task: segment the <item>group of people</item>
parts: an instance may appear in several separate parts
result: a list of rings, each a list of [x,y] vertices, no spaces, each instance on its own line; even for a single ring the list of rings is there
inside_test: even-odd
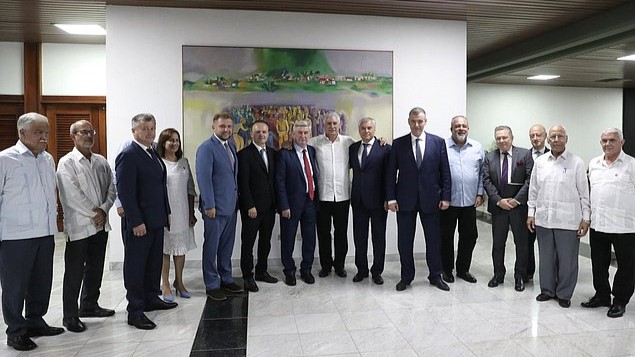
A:
[[[214,300],[226,300],[227,294],[259,290],[256,282],[275,283],[279,280],[269,274],[267,265],[276,213],[280,216],[281,256],[285,285],[296,285],[296,265],[293,255],[299,225],[301,234],[300,279],[309,285],[315,282],[312,270],[316,242],[319,248],[319,277],[346,277],[345,261],[348,250],[348,215],[352,206],[356,273],[352,279],[356,284],[370,277],[374,284],[383,285],[387,212],[396,212],[398,250],[402,269],[396,291],[406,290],[415,278],[414,245],[417,215],[424,231],[429,283],[446,292],[456,277],[475,284],[478,279],[469,272],[477,237],[476,208],[483,204],[486,195],[492,219],[492,256],[494,275],[487,285],[492,288],[503,284],[506,271],[504,259],[507,236],[511,226],[515,245],[514,290],[522,292],[535,273],[534,240],[538,240],[540,289],[537,301],[557,300],[561,307],[569,307],[577,280],[579,242],[589,229],[595,293],[582,307],[609,307],[608,317],[622,317],[635,288],[635,219],[635,159],[621,151],[625,140],[620,130],[611,127],[600,134],[603,154],[590,161],[587,174],[583,160],[566,150],[567,132],[560,124],[547,129],[537,124],[529,129],[532,150],[514,147],[511,127],[497,126],[493,132],[497,149],[485,154],[482,145],[468,136],[469,124],[465,115],[452,118],[447,140],[424,131],[427,121],[425,110],[417,107],[408,112],[409,133],[394,140],[392,146],[375,136],[376,121],[368,116],[358,121],[359,142],[341,133],[340,115],[333,111],[324,116],[325,133],[312,138],[310,122],[298,120],[290,130],[291,141],[278,150],[267,145],[270,127],[262,120],[251,124],[251,143],[239,152],[231,140],[234,121],[228,113],[217,113],[212,120],[212,134],[196,151],[196,178],[200,192],[199,207],[204,222],[203,276],[207,297]],[[115,203],[122,222],[128,325],[147,330],[156,326],[143,312],[176,308],[175,296],[191,297],[183,282],[184,255],[195,246],[194,179],[175,128],[162,131],[156,144],[156,120],[152,114],[142,113],[131,118],[132,138],[115,158],[115,177],[105,157],[92,152],[96,132],[89,121],[81,120],[69,126],[74,149],[59,160],[56,174],[53,157],[45,151],[48,140],[48,118],[29,112],[18,119],[19,142],[0,153],[0,277],[2,284],[2,310],[7,329],[7,344],[17,350],[30,350],[37,347],[30,337],[58,335],[65,330],[45,323],[51,289],[54,245],[53,235],[57,232],[56,186],[63,209],[66,242],[63,290],[63,324],[68,331],[81,332],[87,328],[80,318],[113,316],[116,311],[98,306],[109,225],[108,212]],[[244,283],[242,287],[233,280],[231,262],[239,211],[242,221],[240,266]],[[613,246],[618,266],[611,289],[608,272]],[[170,287],[169,272],[171,255],[175,264],[175,280]],[[369,233],[373,249],[373,262],[369,269],[368,255]],[[457,259],[453,243],[458,225]],[[257,239],[257,262],[254,267],[254,248]]]

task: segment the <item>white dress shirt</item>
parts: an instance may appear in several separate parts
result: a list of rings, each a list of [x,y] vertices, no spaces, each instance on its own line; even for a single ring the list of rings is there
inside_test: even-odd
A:
[[[318,177],[319,195],[321,201],[337,202],[345,201],[350,199],[350,178],[349,155],[349,147],[355,142],[351,137],[339,134],[332,143],[326,135],[322,135],[309,139],[309,144],[316,149],[316,157],[320,173]]]
[[[309,164],[309,168],[313,179],[313,184],[314,190],[315,192],[315,183],[314,172],[308,150],[308,148],[303,149],[299,146],[295,144],[293,144],[294,149],[299,160],[301,164],[302,170],[303,175],[305,180],[305,187],[306,191],[304,192],[309,193],[308,178],[306,172],[304,161],[304,155],[303,151],[306,150],[307,159]]]
[[[614,162],[609,165],[604,159],[604,155],[591,159],[589,166],[589,177],[591,189],[591,226],[594,230],[606,233],[614,233],[618,234],[635,232],[635,159],[622,151]]]
[[[103,156],[93,153],[90,160],[86,159],[75,147],[73,150],[61,158],[58,164],[57,175],[60,201],[64,212],[64,230],[70,241],[74,241],[87,238],[102,230],[111,231],[108,219],[108,212],[112,206],[116,197],[116,190],[111,169],[107,161]],[[96,215],[95,208],[99,208],[106,213],[106,221],[104,226],[96,227],[91,220]]]
[[[565,150],[557,159],[550,153],[538,157],[533,166],[530,183],[528,201],[528,216],[535,217],[535,225],[550,229],[578,230],[581,220],[589,220],[590,215],[589,191],[585,169],[585,164],[581,158]]]
[[[360,144],[360,149],[359,149],[357,154],[358,158],[358,162],[360,163],[361,166],[362,157],[362,153],[366,146],[363,144],[367,144],[366,155],[368,156],[370,153],[374,144],[376,139],[373,136],[368,143],[364,143],[362,140]]]
[[[513,169],[512,163],[513,147],[511,147],[509,151],[507,153],[508,167],[507,172],[508,170],[507,180],[507,184],[511,183],[512,171],[512,167]],[[505,155],[501,150],[499,156],[500,163],[500,167],[499,172],[503,173],[502,172],[503,160],[504,162]]]
[[[423,158],[425,153],[426,143],[426,135],[425,131],[418,137],[414,136],[411,132],[411,143],[414,157],[416,162],[416,156],[417,158],[416,149],[416,139],[421,139],[419,143],[419,145],[421,152],[422,160]]]
[[[0,152],[0,240],[15,240],[37,238],[57,234],[57,212],[55,166],[52,156],[44,151],[36,156],[19,140],[15,145]]]

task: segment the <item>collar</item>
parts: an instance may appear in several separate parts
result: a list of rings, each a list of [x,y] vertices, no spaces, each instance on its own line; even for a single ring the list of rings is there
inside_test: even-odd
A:
[[[451,144],[448,146],[453,147],[459,147],[459,145],[455,142],[453,137],[451,135],[448,139]],[[468,136],[463,146],[460,147],[467,146],[473,146],[473,142]]]
[[[148,149],[152,147],[152,146],[149,147],[139,142],[135,139],[131,140],[138,144],[141,148],[147,151]]]
[[[373,136],[368,143],[363,143],[365,142],[361,141],[362,148],[364,144],[369,144],[369,147],[372,147],[374,144],[376,140],[375,136],[374,138]]]
[[[306,149],[308,154],[308,144],[304,149],[300,147],[300,146],[295,143],[293,143],[293,147],[296,152],[298,153],[302,153],[302,151]]]
[[[424,130],[421,135],[418,137],[414,136],[411,132],[410,135],[411,139],[411,143],[414,144],[416,139],[420,139],[425,142],[426,138],[426,133]]]
[[[220,139],[214,132],[213,136],[217,138],[221,144],[222,145],[224,146],[225,144],[226,142],[227,144],[228,140],[224,140]]]
[[[88,160],[75,146],[72,151],[69,154],[73,159],[77,161],[81,161],[82,159],[87,160]],[[92,153],[91,156],[92,158]]]
[[[39,153],[37,157],[36,157],[30,149],[24,145],[24,143],[19,140],[18,140],[15,146],[16,146],[16,149],[20,155],[24,155],[26,153],[30,154],[31,156],[36,158],[40,156],[43,153],[47,151],[45,150]]]
[[[567,160],[570,154],[566,148],[565,149],[559,157],[557,158],[553,156],[553,151],[552,149],[549,153],[548,159],[551,160],[556,160],[558,159]]]
[[[256,148],[259,153],[262,149],[265,149],[266,151],[266,143],[264,147],[261,147],[256,144],[252,142],[252,143]]]

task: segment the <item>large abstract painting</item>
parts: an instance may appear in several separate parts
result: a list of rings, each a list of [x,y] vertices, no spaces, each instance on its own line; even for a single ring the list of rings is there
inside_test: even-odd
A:
[[[228,112],[234,120],[234,132],[233,139],[239,149],[250,143],[250,125],[255,121],[266,121],[270,127],[269,145],[276,147],[289,138],[293,123],[299,120],[311,121],[313,135],[324,133],[323,126],[324,113],[335,111],[341,115],[341,132],[357,138],[357,121],[363,117],[373,117],[377,122],[377,136],[392,138],[393,72],[393,52],[382,51],[223,47],[183,46],[183,92],[184,150],[187,156],[193,157],[199,144],[211,135],[211,119],[215,113]]]

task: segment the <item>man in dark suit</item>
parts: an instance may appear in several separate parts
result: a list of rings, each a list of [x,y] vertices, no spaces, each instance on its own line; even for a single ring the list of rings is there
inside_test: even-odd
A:
[[[551,151],[545,145],[547,134],[545,127],[539,124],[536,124],[531,127],[529,131],[529,136],[532,146],[532,157],[534,161],[541,155]],[[528,233],[528,254],[527,281],[533,281],[533,276],[535,272],[535,250],[536,232],[530,230]]]
[[[252,143],[238,153],[238,172],[239,204],[241,212],[242,229],[241,234],[241,268],[243,276],[245,291],[258,292],[256,280],[275,284],[278,280],[267,273],[267,261],[271,247],[271,236],[275,221],[275,193],[274,186],[275,166],[274,149],[266,145],[269,134],[269,127],[267,123],[262,121],[257,121],[251,125]],[[259,233],[258,250],[258,261],[255,269],[255,281],[253,272],[253,251],[255,240]]]
[[[310,135],[310,124],[305,121],[299,121],[294,124],[292,132],[293,145],[291,149],[282,149],[278,151],[276,158],[276,195],[278,209],[280,213],[281,249],[281,257],[284,269],[285,283],[290,286],[296,285],[295,271],[296,267],[293,257],[293,253],[298,224],[301,224],[302,244],[302,260],[300,270],[302,280],[308,284],[313,284],[315,280],[311,272],[314,256],[316,237],[316,220],[318,192],[317,182],[318,168],[314,148],[308,145],[308,139]]]
[[[532,156],[529,150],[512,146],[513,138],[512,130],[507,126],[497,126],[495,130],[495,139],[498,149],[486,154],[483,166],[483,184],[488,197],[488,211],[492,216],[492,234],[493,240],[492,255],[494,270],[494,276],[488,283],[488,287],[495,287],[503,283],[506,271],[504,263],[505,246],[510,224],[513,233],[516,250],[516,259],[514,271],[515,290],[520,292],[525,289],[524,283],[527,275],[528,255],[528,230],[526,226],[528,189],[533,162]]]
[[[410,110],[408,121],[411,133],[394,140],[389,159],[386,182],[387,199],[390,211],[397,212],[398,236],[398,247],[401,265],[401,279],[396,286],[397,291],[404,291],[414,278],[415,272],[413,249],[417,215],[419,215],[424,230],[426,243],[426,258],[429,271],[428,278],[431,284],[444,291],[449,291],[449,287],[441,278],[442,270],[441,251],[440,210],[448,209],[451,196],[451,183],[450,172],[445,141],[439,137],[423,131],[427,120],[425,110],[417,107]]]
[[[203,216],[204,222],[203,267],[203,275],[207,296],[214,300],[221,301],[227,298],[225,292],[234,293],[242,292],[243,288],[235,284],[232,274],[231,259],[235,238],[237,206],[238,202],[237,171],[237,163],[236,148],[233,142],[229,141],[233,133],[233,120],[229,114],[224,113],[214,115],[212,125],[213,135],[202,143],[197,150],[196,157],[196,173],[200,194],[199,208]]]
[[[368,246],[369,220],[372,228],[373,264],[370,270],[373,282],[379,285],[383,284],[382,274],[384,267],[386,239],[386,232],[387,206],[385,190],[385,174],[391,147],[387,145],[381,146],[379,142],[375,137],[376,124],[374,119],[366,117],[359,121],[358,130],[362,140],[352,144],[349,150],[349,160],[353,173],[351,197],[351,203],[353,211],[353,230],[355,249],[355,264],[357,268],[357,274],[353,277],[353,282],[360,282],[369,275],[367,254]]]
[[[176,307],[176,303],[163,301],[157,297],[157,288],[160,278],[162,264],[164,227],[169,226],[168,218],[170,211],[167,195],[166,178],[166,167],[152,146],[156,133],[156,120],[152,114],[144,113],[132,117],[132,126],[133,142],[118,155],[115,162],[116,180],[118,195],[125,213],[126,227],[124,266],[124,285],[127,290],[128,310],[128,324],[140,329],[152,329],[157,326],[144,315],[144,311],[170,309]]]

